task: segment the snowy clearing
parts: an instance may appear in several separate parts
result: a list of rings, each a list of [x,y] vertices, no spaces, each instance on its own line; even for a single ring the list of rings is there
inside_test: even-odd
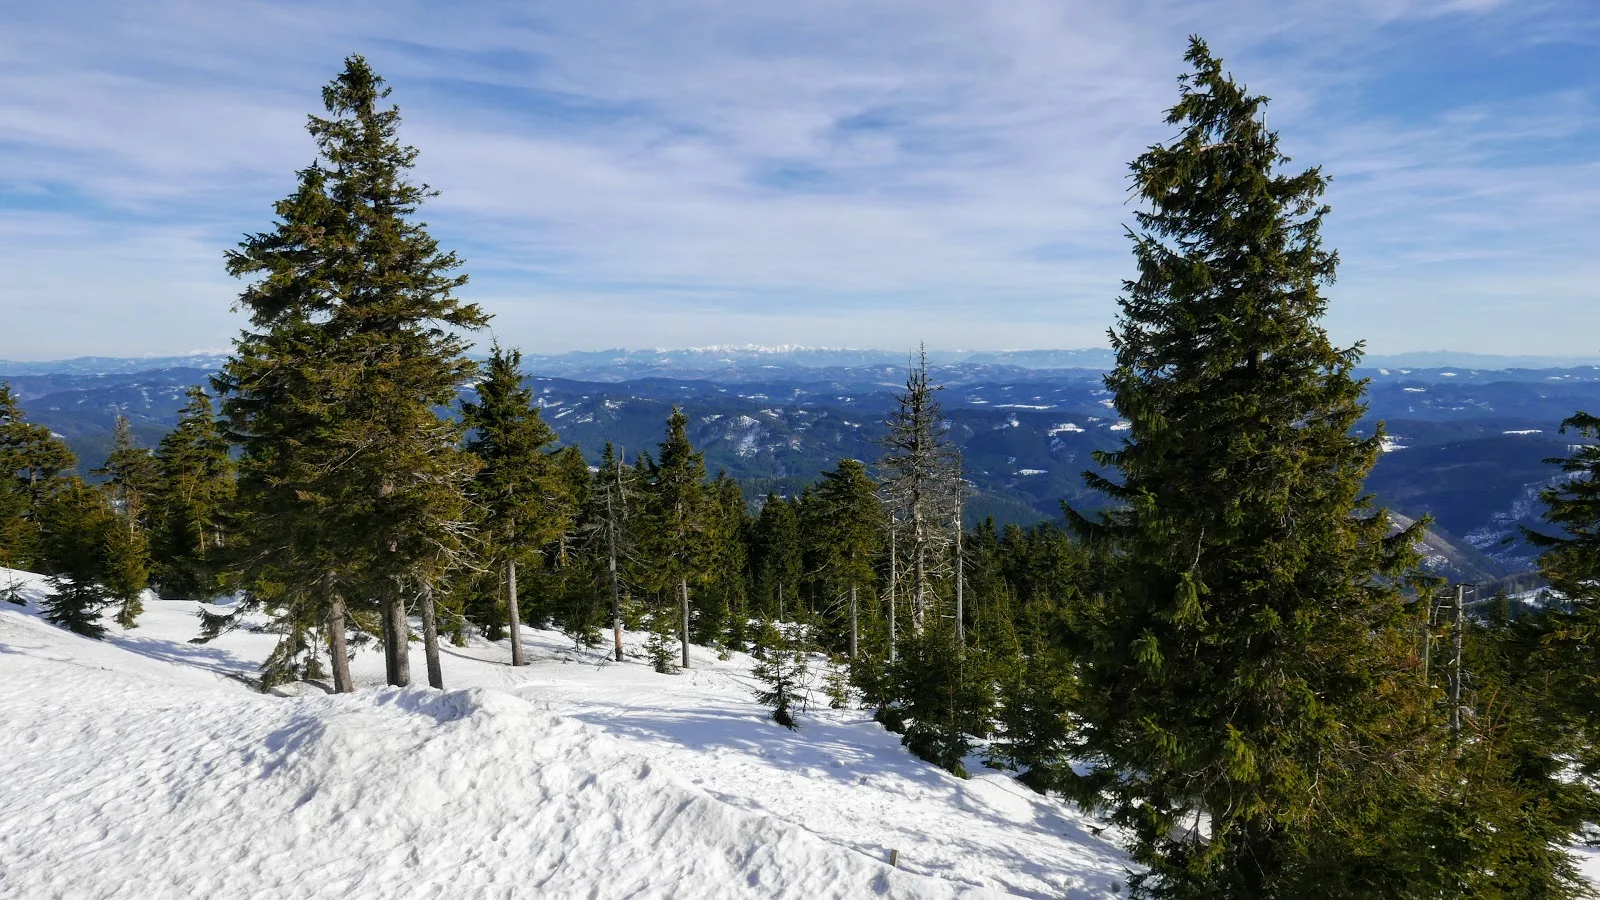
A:
[[[616,664],[554,632],[528,631],[529,667],[512,669],[506,642],[444,648],[448,692],[382,687],[382,655],[370,646],[355,655],[356,695],[328,696],[305,684],[292,697],[263,696],[242,683],[275,642],[272,634],[241,629],[204,646],[191,643],[198,604],[150,600],[138,628],[127,632],[110,623],[104,643],[72,635],[38,618],[43,579],[0,569],[0,591],[14,578],[29,606],[0,605],[0,782],[8,787],[0,797],[0,896],[43,897],[672,897],[1114,897],[1126,876],[1126,858],[1087,818],[973,762],[974,778],[963,781],[914,759],[864,711],[813,710],[794,734],[774,725],[753,699],[748,656],[722,661],[696,647],[694,669],[677,676],[658,675],[636,658]],[[884,864],[892,847],[900,852],[899,871]],[[629,636],[629,652],[640,653],[643,637]]]

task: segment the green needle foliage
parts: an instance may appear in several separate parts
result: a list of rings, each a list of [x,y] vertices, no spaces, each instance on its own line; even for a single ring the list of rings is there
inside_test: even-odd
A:
[[[77,460],[64,441],[44,426],[28,423],[17,397],[7,382],[0,382],[0,566],[23,568],[39,565],[42,553],[40,527],[44,508],[50,499],[68,486],[70,480],[65,474],[76,466]]]
[[[152,578],[166,596],[209,600],[225,590],[212,559],[225,547],[227,514],[234,497],[234,468],[226,438],[217,421],[211,399],[201,387],[188,390],[188,402],[180,412],[176,427],[162,439],[156,450],[157,488],[152,516]]]
[[[496,342],[477,390],[477,400],[462,402],[463,418],[470,430],[466,448],[483,463],[471,486],[483,539],[480,554],[499,573],[492,585],[496,595],[504,586],[508,603],[507,620],[497,615],[488,623],[490,633],[498,638],[500,621],[509,621],[512,633],[513,665],[523,665],[518,598],[510,593],[519,563],[525,567],[539,560],[539,551],[565,530],[566,491],[547,452],[557,436],[543,420],[531,390],[522,384],[520,350],[504,351]]]
[[[650,475],[644,521],[640,523],[641,547],[647,563],[641,572],[648,587],[666,594],[675,594],[679,607],[678,633],[682,668],[689,668],[690,612],[690,587],[709,581],[715,556],[714,509],[708,499],[703,455],[694,449],[687,435],[688,418],[679,410],[674,408],[664,440],[659,444],[659,462],[647,468]]]
[[[310,116],[308,125],[320,157],[299,174],[297,191],[278,204],[275,228],[249,237],[227,256],[231,275],[254,278],[237,303],[251,317],[217,383],[230,435],[240,446],[238,564],[247,584],[259,585],[284,615],[286,642],[303,642],[303,627],[327,628],[337,681],[341,682],[346,597],[376,604],[381,611],[390,684],[409,683],[406,603],[418,597],[429,619],[433,586],[461,559],[468,530],[464,491],[477,465],[460,447],[461,425],[438,415],[474,372],[461,332],[485,326],[488,316],[453,295],[466,281],[455,254],[442,251],[414,214],[433,191],[407,179],[418,152],[398,142],[399,111],[383,104],[390,92],[361,56],[350,56],[342,73],[322,91],[327,118]]]
[[[106,588],[121,605],[116,620],[125,628],[133,628],[142,610],[141,595],[149,582],[150,560],[148,534],[152,518],[151,501],[158,491],[160,473],[155,459],[149,450],[135,446],[128,418],[118,415],[113,450],[103,466],[90,473],[105,479],[104,486],[121,526],[106,536]]]
[[[1111,594],[1091,630],[1082,666],[1083,755],[1093,767],[1079,794],[1127,829],[1134,857],[1150,869],[1132,880],[1138,896],[1299,898],[1340,870],[1364,821],[1354,796],[1398,777],[1386,763],[1406,702],[1401,686],[1400,594],[1395,580],[1413,564],[1418,527],[1391,536],[1389,520],[1361,491],[1382,437],[1354,438],[1365,384],[1351,376],[1360,348],[1334,348],[1318,323],[1327,306],[1318,289],[1333,279],[1338,256],[1321,245],[1325,177],[1315,168],[1285,175],[1277,135],[1263,124],[1264,98],[1246,93],[1196,37],[1186,57],[1193,67],[1167,120],[1179,133],[1131,164],[1136,194],[1145,203],[1132,236],[1139,277],[1126,283],[1118,326],[1110,333],[1118,364],[1105,380],[1132,429],[1122,448],[1099,458],[1122,474],[1119,484],[1086,472],[1087,479],[1119,504],[1099,522],[1075,521],[1089,539],[1116,548]]]

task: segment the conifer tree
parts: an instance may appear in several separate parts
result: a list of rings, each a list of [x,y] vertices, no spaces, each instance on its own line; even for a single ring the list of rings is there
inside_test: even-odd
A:
[[[791,730],[798,730],[798,725],[793,715],[797,708],[804,708],[802,689],[808,670],[807,647],[802,636],[805,626],[793,623],[776,623],[767,617],[759,624],[756,643],[757,659],[751,670],[753,676],[764,685],[755,692],[757,701],[773,709],[772,719],[778,724]]]
[[[1438,870],[1426,870],[1428,880],[1457,889],[1459,896],[1569,898],[1592,896],[1568,848],[1578,841],[1583,824],[1599,811],[1591,778],[1573,778],[1573,763],[1593,760],[1589,731],[1568,701],[1576,680],[1580,694],[1591,695],[1593,688],[1562,654],[1562,638],[1551,640],[1554,622],[1567,616],[1565,609],[1542,609],[1513,619],[1505,603],[1496,603],[1481,619],[1464,621],[1464,664],[1471,677],[1464,704],[1477,712],[1464,717],[1462,740],[1449,742],[1439,756],[1441,796],[1426,812],[1426,852],[1417,855]]]
[[[834,470],[823,473],[814,497],[809,530],[818,561],[818,572],[830,586],[845,591],[848,597],[846,612],[846,654],[853,661],[860,650],[860,598],[875,594],[876,577],[875,560],[881,554],[885,515],[877,495],[878,489],[861,462],[853,459],[841,459]]]
[[[52,433],[47,427],[27,422],[18,398],[7,382],[0,381],[0,565],[12,568],[36,566],[40,559],[40,524],[45,505],[56,494],[67,487],[70,480],[65,474],[77,465],[76,459],[63,440]]]
[[[224,547],[226,514],[234,496],[234,465],[228,453],[228,443],[217,422],[210,396],[198,385],[187,390],[188,399],[173,430],[163,437],[155,452],[157,490],[153,499],[151,552],[153,581],[163,590],[182,598],[209,599],[222,590],[211,560]]]
[[[483,378],[477,386],[478,402],[462,402],[464,420],[471,430],[466,448],[483,462],[471,489],[479,510],[491,561],[502,569],[513,666],[525,665],[521,636],[522,612],[519,605],[518,565],[534,559],[545,544],[556,538],[562,526],[558,495],[562,490],[546,452],[557,436],[543,420],[530,388],[522,383],[520,350],[505,351],[495,342]]]
[[[676,593],[679,606],[679,632],[682,668],[689,668],[690,614],[690,585],[703,583],[708,578],[713,552],[710,506],[706,501],[704,456],[694,449],[687,436],[688,418],[674,407],[665,438],[659,446],[659,461],[650,468],[650,491],[647,518],[640,531],[649,563],[645,576],[650,586],[660,591]]]
[[[291,620],[320,622],[328,637],[336,690],[350,689],[344,637],[348,596],[374,597],[382,617],[388,682],[404,686],[410,679],[406,604],[414,598],[421,610],[431,682],[440,683],[432,594],[443,574],[461,561],[468,527],[463,493],[476,465],[459,447],[462,428],[438,414],[476,367],[465,358],[461,332],[486,325],[487,315],[453,295],[466,282],[455,254],[441,251],[414,214],[433,191],[408,179],[418,152],[398,143],[398,108],[383,105],[390,91],[359,55],[322,92],[328,116],[308,118],[320,157],[298,173],[298,189],[275,207],[279,220],[271,231],[250,236],[228,255],[228,271],[237,277],[254,277],[237,304],[250,313],[250,325],[235,342],[235,353],[216,380],[231,437],[242,446],[238,500],[242,515],[238,563],[249,581],[282,583]]]
[[[953,488],[956,483],[956,463],[947,425],[935,393],[941,389],[931,383],[924,348],[913,366],[909,367],[905,391],[895,395],[897,406],[888,422],[888,432],[883,441],[884,456],[879,460],[883,490],[892,519],[904,531],[901,551],[908,556],[913,632],[920,632],[935,597],[933,585],[936,568],[952,534],[947,525],[954,520]]]
[[[763,609],[777,621],[796,618],[798,593],[797,588],[803,573],[803,548],[797,504],[779,496],[774,492],[769,492],[754,525],[753,546],[755,582],[762,598]]]
[[[116,539],[122,528],[105,494],[74,476],[65,479],[44,501],[40,514],[41,560],[49,574],[50,596],[40,604],[46,620],[82,635],[97,639],[103,637],[106,629],[100,620],[100,611],[114,600],[106,584],[108,565],[108,543]]]
[[[159,471],[150,450],[136,447],[128,418],[118,415],[116,425],[113,449],[104,465],[90,473],[102,478],[120,527],[104,536],[105,554],[104,587],[120,605],[116,621],[125,628],[133,628],[142,610],[141,595],[149,581],[149,548],[150,502],[159,485]]]
[[[612,627],[614,660],[623,661],[622,569],[629,554],[630,535],[628,528],[629,511],[635,491],[633,469],[617,455],[612,445],[608,441],[604,446],[600,465],[592,480],[580,521],[580,528],[587,536],[588,543],[600,574],[605,594],[609,599],[609,615]]]
[[[1093,767],[1079,794],[1127,829],[1135,859],[1149,868],[1132,885],[1141,896],[1272,898],[1327,894],[1334,873],[1354,871],[1358,831],[1372,824],[1373,806],[1355,800],[1392,782],[1402,767],[1379,763],[1402,726],[1395,717],[1410,689],[1401,679],[1398,576],[1412,564],[1419,525],[1391,537],[1389,519],[1361,491],[1383,435],[1351,436],[1362,414],[1364,383],[1351,376],[1360,348],[1335,349],[1318,323],[1326,307],[1318,288],[1332,279],[1338,257],[1321,245],[1325,177],[1316,169],[1285,175],[1277,136],[1263,125],[1264,98],[1248,94],[1195,37],[1185,58],[1194,66],[1166,120],[1180,132],[1131,164],[1136,193],[1144,203],[1133,239],[1139,277],[1127,282],[1112,340],[1118,363],[1105,380],[1131,429],[1120,450],[1096,457],[1122,474],[1119,484],[1088,473],[1085,477],[1119,504],[1098,523],[1075,520],[1091,539],[1115,547],[1115,583],[1082,655],[1082,755]]]
[[[741,649],[748,616],[748,524],[747,504],[739,484],[725,472],[720,472],[708,488],[712,543],[711,563],[712,571],[703,593],[710,599],[701,606],[700,619],[697,623],[697,633],[702,642],[721,642],[726,649]]]
[[[963,758],[975,747],[975,740],[988,736],[994,703],[992,679],[980,654],[959,652],[953,625],[941,618],[928,621],[922,631],[905,638],[898,658],[890,668],[897,717],[905,721],[902,743],[920,758],[961,777],[968,777]]]
[[[680,671],[673,643],[676,616],[670,611],[667,604],[657,602],[649,613],[646,624],[649,635],[646,644],[646,654],[656,672],[663,674],[675,674]]]
[[[1000,675],[996,718],[1000,733],[991,749],[995,758],[1009,768],[1022,771],[1017,779],[1040,793],[1065,790],[1071,785],[1070,758],[1076,734],[1071,718],[1076,707],[1076,683],[1071,657],[1058,642],[1051,640],[1045,618],[1037,609],[1034,615],[1025,618],[1019,651]]]

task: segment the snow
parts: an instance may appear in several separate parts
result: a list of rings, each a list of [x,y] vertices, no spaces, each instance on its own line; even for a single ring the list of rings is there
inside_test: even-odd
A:
[[[1034,476],[1047,474],[1049,470],[1025,468],[1018,470],[1017,474],[1021,476]]]
[[[1109,426],[1109,431],[1126,431],[1131,430],[1132,426],[1131,422],[1126,420],[1120,420]]]
[[[1380,442],[1380,453],[1386,453],[1406,449],[1408,448],[1399,442],[1404,439],[1398,436],[1384,435]]]
[[[1538,434],[1542,433],[1542,429],[1524,429],[1520,430],[1506,430],[1501,433],[1505,435],[1525,435]]]
[[[1402,389],[1404,392],[1415,393],[1423,393],[1427,392],[1425,388],[1407,387]]]
[[[1085,430],[1074,423],[1066,422],[1054,426],[1047,432],[1051,436],[1055,436],[1062,433],[1079,433]]]
[[[1112,898],[1125,878],[1128,860],[1085,816],[970,761],[975,777],[964,781],[914,759],[864,711],[812,710],[794,733],[774,725],[753,699],[748,657],[695,649],[694,668],[678,676],[657,675],[639,660],[643,636],[629,635],[627,663],[579,649],[560,633],[532,630],[524,635],[531,665],[512,670],[506,642],[443,648],[448,692],[382,687],[382,657],[369,646],[352,661],[359,691],[337,697],[297,684],[287,697],[261,695],[242,683],[276,641],[273,634],[246,627],[196,646],[197,603],[149,599],[138,628],[128,632],[110,622],[104,643],[78,637],[40,620],[36,604],[48,589],[38,576],[0,569],[0,588],[18,578],[29,607],[0,606],[0,822],[0,896],[593,897],[1029,897]],[[891,848],[901,851],[898,871],[884,864]],[[414,653],[414,675],[423,679],[421,653]]]

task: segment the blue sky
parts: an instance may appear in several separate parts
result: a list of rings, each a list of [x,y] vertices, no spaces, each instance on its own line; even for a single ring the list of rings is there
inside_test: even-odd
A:
[[[302,124],[346,53],[362,52],[392,84],[423,179],[444,192],[424,212],[437,238],[463,255],[472,280],[465,293],[495,313],[494,334],[529,351],[738,343],[967,348],[1102,346],[1130,260],[1127,161],[1170,134],[1161,113],[1174,102],[1186,34],[1199,33],[1251,89],[1274,98],[1268,116],[1291,157],[1334,175],[1326,235],[1343,260],[1327,323],[1335,338],[1384,354],[1416,349],[1600,355],[1600,4],[1591,0],[1129,0],[1125,2],[822,0],[786,4],[725,0],[536,3],[0,2],[0,358],[160,354],[225,347],[242,322],[229,308],[240,287],[223,273],[222,254],[243,232],[261,230],[313,150]]]

